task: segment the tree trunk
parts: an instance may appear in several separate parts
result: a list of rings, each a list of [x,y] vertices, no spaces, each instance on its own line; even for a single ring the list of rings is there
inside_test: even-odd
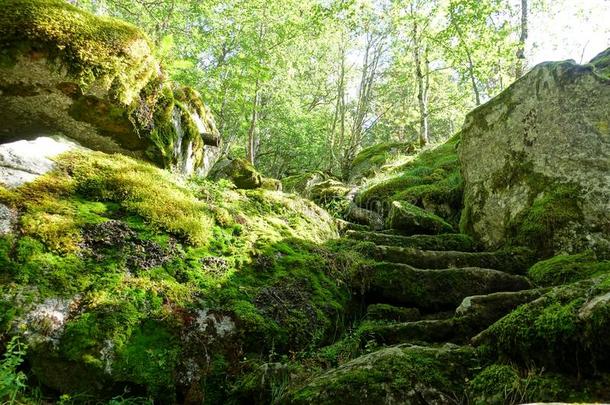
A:
[[[256,139],[255,141],[258,116],[258,108],[260,96],[259,83],[257,79],[255,86],[255,91],[252,104],[253,104],[251,117],[250,124],[248,131],[248,138],[247,157],[251,164],[255,165],[256,149]]]
[[[418,36],[418,26],[416,22],[414,22],[413,29],[413,39],[414,45],[413,52],[415,67],[415,72],[418,94],[418,103],[420,115],[419,124],[419,142],[421,146],[426,146],[429,142],[428,113],[427,98],[428,100],[428,91],[426,83],[427,81],[422,68],[421,51],[421,45]]]
[[[521,31],[519,43],[519,47],[517,51],[517,61],[515,74],[515,78],[518,79],[524,74],[526,58],[525,55],[525,49],[526,41],[528,37],[528,4],[527,0],[521,0]]]

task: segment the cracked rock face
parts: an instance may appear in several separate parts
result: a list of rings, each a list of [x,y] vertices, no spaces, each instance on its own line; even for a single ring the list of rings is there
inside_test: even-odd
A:
[[[75,149],[82,149],[79,145],[72,141],[64,137],[58,136],[42,136],[30,141],[24,140],[0,145],[0,183],[10,188],[17,187],[23,184],[34,180],[41,175],[46,173],[54,168],[54,163],[53,158],[65,152]],[[0,234],[4,227],[0,225]],[[4,217],[2,213],[0,208],[0,217]]]
[[[462,224],[467,232],[475,236],[489,248],[496,248],[510,241],[539,248],[549,255],[560,252],[571,252],[590,248],[607,250],[610,245],[610,127],[610,80],[603,72],[605,54],[601,54],[586,65],[578,65],[572,61],[543,63],[537,66],[499,95],[467,116],[462,132],[459,154],[465,186],[464,205]]]

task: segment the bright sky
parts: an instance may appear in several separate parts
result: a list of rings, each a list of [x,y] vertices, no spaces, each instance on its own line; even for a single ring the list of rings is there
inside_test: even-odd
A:
[[[530,29],[528,41],[528,58],[532,66],[544,61],[572,59],[580,63],[586,63],[596,55],[610,46],[610,0],[548,0],[548,6],[551,12],[549,16],[546,12],[543,17],[532,15],[529,22]]]

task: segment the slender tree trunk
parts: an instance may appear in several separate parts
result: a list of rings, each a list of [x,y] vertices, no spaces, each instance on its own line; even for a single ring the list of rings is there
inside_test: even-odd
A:
[[[515,75],[516,79],[520,78],[524,73],[525,67],[525,47],[528,36],[528,4],[527,0],[521,0],[521,31],[519,43],[519,47],[517,51],[517,61]]]
[[[469,75],[471,82],[472,87],[476,106],[478,106],[481,104],[480,93],[478,87],[476,83],[476,78],[474,72],[474,63],[473,63],[471,55],[467,48],[466,49],[467,56],[468,62],[468,69]]]
[[[344,119],[345,119],[344,109],[345,89],[345,77],[346,73],[345,62],[345,48],[341,47],[340,63],[339,66],[339,74],[337,84],[337,88],[335,108],[329,136],[330,144],[329,150],[330,156],[330,160],[326,171],[333,172],[334,166],[338,160],[338,153],[337,149],[341,149],[341,140],[345,125]],[[336,134],[338,123],[340,127],[340,136]]]
[[[418,26],[416,22],[413,23],[413,46],[414,44],[413,52],[415,67],[415,73],[417,85],[417,93],[420,116],[419,123],[419,142],[421,146],[426,146],[429,142],[428,113],[427,97],[426,78],[422,66],[421,45],[419,39]]]
[[[255,163],[257,145],[256,144],[256,135],[259,112],[260,96],[260,77],[257,76],[255,82],[254,93],[252,103],[252,110],[249,128],[248,131],[247,158],[253,166]],[[259,27],[258,38],[259,39],[258,43],[262,50],[264,46],[263,40],[265,33],[265,26],[261,23]],[[259,67],[263,62],[262,58],[259,57]]]
[[[256,133],[258,117],[258,110],[260,98],[259,83],[257,78],[255,86],[255,92],[253,97],[252,106],[252,111],[249,129],[248,130],[248,138],[247,157],[250,162],[253,166],[255,162],[256,152]]]

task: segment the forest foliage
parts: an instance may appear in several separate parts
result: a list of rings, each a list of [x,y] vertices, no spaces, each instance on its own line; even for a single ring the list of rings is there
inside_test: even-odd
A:
[[[213,111],[227,152],[250,159],[266,175],[277,177],[318,169],[339,177],[345,177],[353,158],[361,148],[386,141],[429,143],[446,139],[458,130],[466,112],[499,92],[514,80],[519,59],[522,8],[528,1],[502,0],[287,0],[280,1],[246,0],[73,0],[75,4],[98,14],[111,15],[132,22],[146,30],[155,43],[167,74],[199,90]]]

